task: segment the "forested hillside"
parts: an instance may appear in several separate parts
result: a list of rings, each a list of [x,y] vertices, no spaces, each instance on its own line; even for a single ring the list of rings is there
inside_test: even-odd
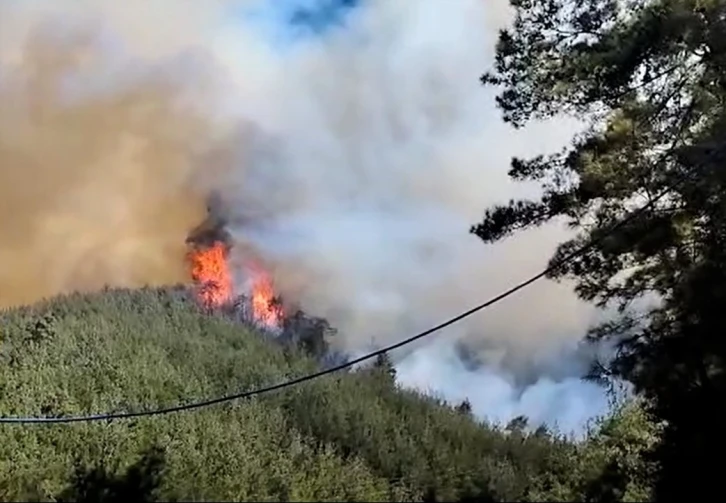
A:
[[[478,499],[493,501],[520,500],[642,499],[647,496],[648,471],[638,453],[656,438],[636,406],[628,404],[598,427],[586,442],[575,443],[540,430],[527,434],[519,421],[501,429],[477,422],[464,406],[453,407],[415,392],[397,388],[389,360],[381,359],[369,368],[330,376],[253,399],[174,414],[125,420],[53,425],[5,425],[0,426],[0,498],[4,500],[251,500],[444,501]],[[318,364],[297,348],[281,345],[222,315],[203,312],[182,288],[158,290],[111,290],[96,294],[59,297],[34,306],[6,311],[0,315],[0,416],[56,416],[145,409],[201,399],[275,383],[315,370]]]

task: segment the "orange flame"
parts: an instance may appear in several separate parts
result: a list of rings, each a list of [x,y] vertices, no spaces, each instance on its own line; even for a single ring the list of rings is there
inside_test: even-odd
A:
[[[191,266],[191,277],[199,287],[198,295],[201,302],[208,307],[217,307],[231,300],[232,296],[232,278],[227,262],[227,249],[223,242],[216,242],[210,247],[193,249],[189,254],[189,259]]]
[[[233,285],[231,272],[228,263],[228,248],[223,242],[217,241],[210,247],[196,247],[189,252],[188,259],[191,266],[191,275],[198,288],[197,294],[200,302],[208,307],[219,307],[231,301],[233,296]],[[279,328],[284,316],[282,307],[276,300],[272,281],[269,275],[262,267],[250,261],[246,266],[247,272],[251,278],[250,293],[250,304],[253,321],[269,328]]]
[[[282,306],[276,301],[272,281],[268,274],[259,267],[254,267],[253,273],[253,279],[251,289],[251,305],[253,317],[255,321],[268,327],[273,328],[279,327],[283,317],[283,313]]]

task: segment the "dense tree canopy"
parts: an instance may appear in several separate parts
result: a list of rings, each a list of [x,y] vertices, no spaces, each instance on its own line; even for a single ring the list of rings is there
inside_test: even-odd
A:
[[[519,128],[532,119],[549,118],[564,112],[586,121],[586,128],[566,150],[532,159],[513,159],[510,172],[512,179],[540,182],[542,198],[493,207],[471,231],[489,243],[513,232],[554,219],[565,219],[576,235],[561,245],[552,260],[554,278],[575,278],[577,294],[588,301],[619,306],[621,317],[591,330],[592,339],[610,338],[618,342],[618,354],[606,370],[630,380],[652,403],[651,413],[668,424],[656,455],[661,463],[658,491],[659,498],[689,496],[718,486],[718,476],[708,455],[717,456],[725,436],[719,429],[705,429],[703,424],[721,424],[726,418],[726,338],[726,169],[726,1],[714,0],[510,0],[517,14],[513,27],[500,33],[495,67],[481,78],[484,84],[499,87],[498,104],[508,122]],[[648,312],[633,310],[633,301],[651,295],[658,304]],[[597,244],[565,264],[560,260],[593,239]],[[636,219],[629,216],[645,207]],[[628,221],[613,231],[615,224]]]
[[[54,425],[0,425],[0,501],[240,501],[581,501],[590,495],[632,499],[649,492],[649,480],[641,454],[657,437],[658,431],[642,420],[642,410],[635,404],[626,404],[596,426],[586,440],[577,443],[541,428],[535,432],[522,430],[522,417],[506,430],[478,421],[465,406],[458,408],[417,392],[396,387],[390,359],[383,357],[361,370],[333,375],[267,395],[178,414],[119,421]],[[211,397],[276,383],[317,369],[318,362],[299,350],[273,342],[267,335],[255,333],[226,313],[208,313],[196,307],[183,290],[114,291],[57,298],[31,307],[0,312],[0,416],[35,415],[58,416],[153,408]]]

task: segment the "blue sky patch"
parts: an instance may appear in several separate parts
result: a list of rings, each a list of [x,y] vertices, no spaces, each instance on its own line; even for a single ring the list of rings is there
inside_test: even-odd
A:
[[[254,25],[275,45],[285,46],[311,37],[322,36],[332,29],[344,26],[350,13],[362,4],[364,0],[262,0],[252,8],[240,8],[233,11],[230,16],[235,20]]]

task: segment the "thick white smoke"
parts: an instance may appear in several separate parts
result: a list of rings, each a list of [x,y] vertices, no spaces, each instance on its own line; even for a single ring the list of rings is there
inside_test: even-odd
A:
[[[479,417],[495,423],[503,424],[520,415],[527,415],[529,427],[536,427],[543,423],[560,432],[582,434],[595,413],[606,411],[607,403],[600,388],[593,385],[584,385],[578,377],[572,374],[555,377],[546,374],[535,377],[534,381],[525,386],[517,385],[516,376],[511,373],[486,366],[468,367],[450,344],[438,342],[420,349],[399,363],[397,373],[400,384],[419,388],[439,396],[454,404],[468,400],[472,406],[472,412]]]
[[[64,29],[82,21],[103,32],[105,46],[94,49],[118,54],[121,48],[136,66],[119,66],[127,74],[139,65],[191,54],[205,65],[176,66],[180,74],[174,78],[189,110],[204,117],[203,145],[179,153],[180,162],[205,189],[219,189],[231,213],[238,254],[257,253],[269,264],[280,292],[312,314],[326,317],[341,331],[336,345],[354,354],[403,338],[483,301],[539,270],[565,235],[560,228],[544,228],[489,247],[467,232],[489,206],[533,189],[513,185],[505,177],[510,157],[550,151],[567,142],[578,125],[562,121],[537,125],[516,133],[501,122],[492,94],[479,86],[478,78],[491,62],[497,29],[508,18],[504,0],[363,0],[348,12],[341,26],[316,36],[292,37],[281,11],[297,3],[313,8],[323,0],[107,1],[6,0],[0,7],[0,70],[9,70],[22,58],[17,41],[47,22],[47,29]],[[592,319],[593,312],[573,297],[570,286],[541,281],[520,294],[434,336],[430,341],[397,355],[400,383],[439,391],[455,402],[468,396],[479,415],[505,420],[519,413],[578,430],[587,416],[603,411],[604,392],[576,379],[582,368],[580,359],[569,355]],[[118,220],[133,218],[126,207],[133,199],[116,193]],[[478,367],[465,366],[454,349],[459,343],[475,356]],[[189,76],[196,86],[183,86],[187,68],[205,68],[204,88],[197,74]],[[113,155],[91,174],[103,183]],[[173,236],[180,233],[190,216],[180,210]],[[134,178],[145,179],[148,169],[136,162]],[[102,80],[107,95],[117,81],[107,75]],[[114,126],[110,115],[98,114],[105,128]],[[177,122],[172,118],[163,130],[165,139]],[[105,182],[103,194],[122,187]]]
[[[306,311],[326,317],[342,331],[338,345],[353,353],[392,342],[437,323],[496,294],[542,268],[564,233],[552,226],[488,248],[467,232],[470,225],[481,217],[486,206],[517,195],[505,175],[512,155],[530,155],[557,148],[570,139],[577,125],[563,122],[537,125],[518,134],[502,124],[491,94],[480,87],[479,76],[491,61],[496,32],[493,27],[503,16],[498,4],[473,0],[397,2],[370,0],[348,14],[345,25],[320,36],[282,43],[259,37],[270,28],[241,18],[227,29],[218,45],[242,91],[229,103],[249,123],[248,142],[238,160],[241,169],[231,171],[224,194],[238,223],[232,228],[237,239],[269,260],[282,295],[300,302]],[[605,407],[603,391],[576,378],[583,367],[563,356],[552,366],[540,365],[541,375],[520,393],[513,380],[533,365],[581,339],[593,313],[573,297],[569,286],[544,282],[436,336],[436,345],[423,347],[399,362],[400,382],[439,390],[456,400],[469,395],[476,411],[500,419],[525,412],[535,420],[557,421],[566,429],[574,428]],[[451,353],[457,340],[476,352],[484,367],[466,371]],[[556,382],[548,377],[549,368],[557,369]]]

